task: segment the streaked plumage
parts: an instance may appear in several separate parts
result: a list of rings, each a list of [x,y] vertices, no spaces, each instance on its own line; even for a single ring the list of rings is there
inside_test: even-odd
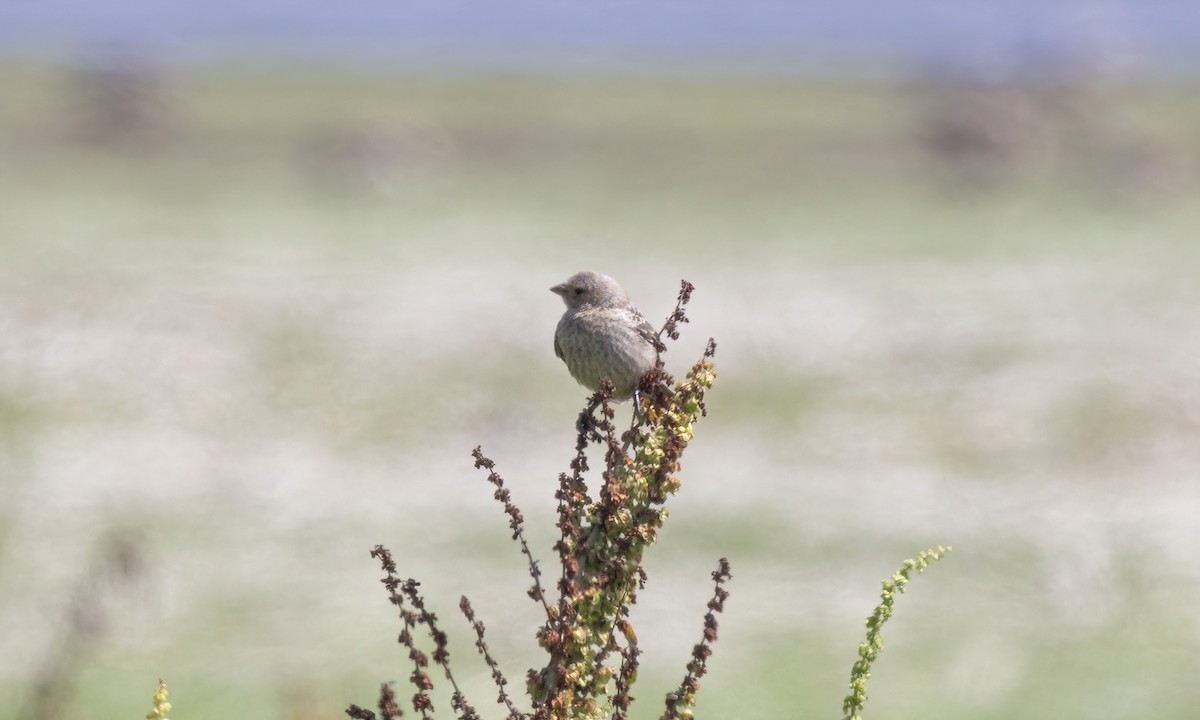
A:
[[[630,302],[625,292],[614,279],[598,272],[583,271],[550,289],[562,297],[567,308],[556,328],[554,346],[556,355],[565,362],[572,376],[583,386],[593,391],[599,388],[601,378],[607,377],[614,383],[614,399],[628,399],[633,395],[642,377],[656,365],[655,333],[652,327]]]

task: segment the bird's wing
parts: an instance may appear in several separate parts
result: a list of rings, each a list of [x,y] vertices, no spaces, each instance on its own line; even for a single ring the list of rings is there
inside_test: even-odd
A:
[[[638,325],[637,328],[638,333],[651,344],[655,344],[657,337],[657,333],[648,321],[642,319]]]
[[[637,331],[640,336],[657,349],[659,344],[658,333],[653,327],[636,308],[631,308]]]

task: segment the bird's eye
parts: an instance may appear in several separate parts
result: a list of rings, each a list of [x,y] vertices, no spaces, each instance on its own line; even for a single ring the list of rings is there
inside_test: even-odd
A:
[[[581,296],[585,292],[583,287],[578,287],[574,289],[574,294],[577,296]]]

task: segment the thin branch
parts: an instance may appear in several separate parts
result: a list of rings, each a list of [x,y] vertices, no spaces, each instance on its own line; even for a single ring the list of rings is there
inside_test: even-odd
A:
[[[675,308],[666,320],[663,327],[655,336],[657,349],[661,352],[667,348],[661,339],[664,334],[672,340],[678,340],[679,333],[677,328],[678,324],[690,322],[685,313],[685,307],[688,303],[694,290],[694,285],[686,280],[681,280],[681,285]]]
[[[510,517],[509,527],[513,532],[512,538],[518,541],[522,552],[527,561],[530,574],[534,583],[528,593],[531,598],[542,603],[548,620],[552,614],[540,580],[541,572],[538,562],[534,559],[526,539],[523,526],[524,518],[519,508],[512,502],[510,492],[504,485],[503,479],[494,469],[496,463],[482,454],[481,446],[477,446],[472,452],[476,469],[483,468],[489,472],[488,481],[496,487],[494,497],[503,504],[504,510]]]
[[[716,615],[723,611],[725,602],[729,594],[724,588],[724,583],[732,577],[729,563],[726,558],[720,558],[718,569],[712,573],[714,584],[714,594],[707,606],[708,610],[704,617],[703,639],[693,647],[692,661],[687,664],[687,672],[677,691],[668,694],[665,701],[666,709],[660,720],[678,720],[691,716],[690,710],[695,704],[700,679],[707,673],[707,659],[712,655],[711,644],[716,641],[718,626]]]
[[[476,647],[490,669],[493,680],[498,689],[498,702],[504,704],[509,711],[508,720],[521,720],[528,717],[517,709],[505,688],[509,683],[500,669],[498,663],[491,654],[485,640],[485,627],[482,621],[477,620],[469,600],[465,595],[460,598],[460,609],[471,624],[476,634]]]
[[[443,668],[444,673],[452,688],[452,704],[462,720],[477,720],[478,715],[461,691],[454,677],[449,663],[450,657],[447,647],[448,641],[446,634],[437,627],[437,616],[426,609],[423,599],[417,590],[419,583],[409,578],[402,587],[410,602],[417,612],[417,620],[426,625],[435,644],[434,661]]]
[[[377,704],[381,714],[382,720],[393,720],[403,717],[403,712],[396,700],[395,695],[389,683],[385,683],[381,684],[380,697]]]
[[[355,704],[351,704],[345,711],[345,714],[354,720],[376,720],[376,716],[374,712],[361,707]]]
[[[559,477],[559,488],[556,494],[559,518],[557,525],[560,531],[560,539],[554,546],[559,555],[562,571],[559,586],[561,606],[566,599],[573,597],[576,591],[575,581],[579,568],[575,555],[582,538],[583,511],[591,503],[584,477],[590,468],[587,459],[586,450],[591,441],[599,438],[595,411],[606,401],[601,391],[591,396],[588,403],[577,419],[576,453],[570,464],[571,474],[561,473]]]
[[[410,579],[406,581],[399,578],[396,573],[396,565],[389,550],[380,544],[371,551],[371,555],[379,560],[385,576],[381,581],[388,590],[390,602],[398,608],[404,626],[398,637],[398,642],[406,648],[414,668],[409,679],[417,691],[412,697],[413,709],[421,713],[422,717],[428,719],[433,708],[432,702],[427,693],[433,686],[431,679],[426,671],[428,664],[428,657],[416,647],[412,632],[419,618],[419,614],[407,609],[405,605],[405,593],[397,591],[403,586],[416,581]]]
[[[639,664],[639,657],[641,653],[637,643],[637,636],[625,617],[621,617],[617,622],[614,628],[620,630],[625,640],[625,645],[621,652],[621,662],[615,685],[615,690],[613,701],[616,711],[613,716],[613,720],[626,720],[628,716],[628,709],[633,699],[630,692]],[[627,615],[627,606],[622,606],[621,613]]]

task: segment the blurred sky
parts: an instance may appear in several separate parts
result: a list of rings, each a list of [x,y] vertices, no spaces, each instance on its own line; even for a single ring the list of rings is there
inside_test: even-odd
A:
[[[893,64],[992,68],[1013,58],[1112,55],[1137,70],[1195,73],[1200,67],[1200,4],[1192,0],[871,0],[790,2],[782,0],[596,0],[588,3],[563,0],[359,0],[353,3],[332,3],[327,0],[210,0],[202,3],[189,0],[6,0],[0,4],[0,53],[12,55],[77,53],[114,45],[178,59],[210,59],[230,55],[379,61],[471,67],[481,65],[549,66],[571,68],[678,68],[716,64],[730,69],[796,71],[832,66],[842,69]]]

